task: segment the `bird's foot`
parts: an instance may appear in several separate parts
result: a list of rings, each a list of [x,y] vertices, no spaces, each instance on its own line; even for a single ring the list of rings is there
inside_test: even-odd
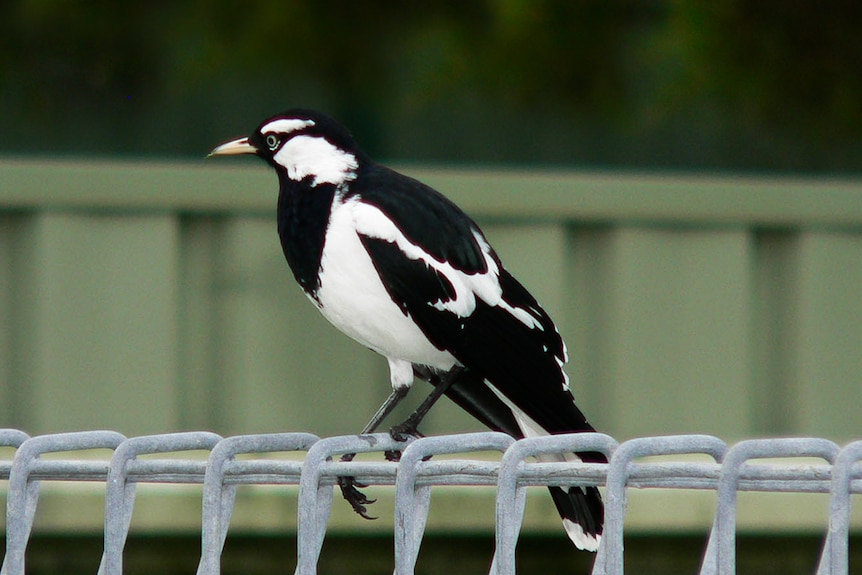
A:
[[[390,436],[396,441],[401,442],[407,442],[413,439],[419,438],[424,436],[417,430],[417,424],[412,417],[399,424],[389,429]],[[388,450],[383,453],[387,461],[396,462],[401,459],[401,450]]]
[[[357,482],[354,477],[347,477],[343,476],[338,478],[338,483],[342,493],[343,498],[348,502],[356,513],[365,519],[369,520],[373,520],[377,518],[368,514],[366,506],[374,503],[377,499],[370,499],[359,489],[367,487],[367,485]]]
[[[414,417],[410,417],[400,424],[391,427],[389,431],[390,437],[396,441],[401,442],[406,442],[412,439],[423,437],[423,434],[418,431],[418,422],[414,421]]]
[[[385,459],[390,462],[399,462],[402,454],[401,450],[386,450],[384,454]]]
[[[348,502],[356,513],[365,519],[372,520],[376,519],[376,517],[368,515],[366,506],[374,503],[377,499],[369,499],[360,489],[367,487],[367,485],[357,482],[355,478],[350,476],[340,476],[338,479],[338,484],[341,490],[343,498]],[[353,460],[355,453],[348,453],[341,457],[341,462],[348,462]]]

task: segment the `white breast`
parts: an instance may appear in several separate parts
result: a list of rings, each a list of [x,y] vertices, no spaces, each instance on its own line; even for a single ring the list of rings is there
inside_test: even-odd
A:
[[[319,309],[330,322],[347,335],[384,356],[448,370],[456,363],[452,355],[433,346],[418,327],[389,296],[370,258],[357,233],[353,211],[357,202],[348,201],[343,204],[337,196],[334,203],[321,261],[320,287],[317,293]]]

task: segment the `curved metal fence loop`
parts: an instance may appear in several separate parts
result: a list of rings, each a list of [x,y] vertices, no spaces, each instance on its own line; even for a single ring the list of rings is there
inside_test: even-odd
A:
[[[849,568],[849,533],[850,529],[851,493],[862,491],[862,480],[857,476],[862,458],[862,441],[856,441],[845,446],[835,459],[832,471],[832,481],[830,491],[830,501],[829,528],[818,568],[817,575],[847,575]],[[855,491],[852,486],[854,478],[853,468],[857,469],[856,480],[857,484]]]
[[[17,430],[0,429],[0,447],[11,448],[0,451],[0,481],[6,484],[5,554],[0,575],[24,575],[27,547],[38,510],[40,485],[46,481],[105,483],[104,551],[98,572],[120,575],[138,484],[184,484],[201,486],[201,554],[197,575],[217,575],[240,485],[297,486],[297,574],[316,574],[333,500],[333,489],[339,477],[351,477],[370,486],[394,486],[395,573],[413,574],[427,519],[433,486],[490,487],[496,489],[495,550],[489,571],[495,575],[516,573],[515,552],[523,521],[526,487],[546,485],[597,485],[604,489],[606,506],[605,531],[594,562],[593,575],[622,575],[624,567],[623,541],[627,495],[629,489],[697,489],[715,492],[717,504],[713,523],[701,563],[701,575],[728,575],[735,572],[736,502],[739,491],[829,494],[829,521],[823,526],[826,537],[818,562],[817,575],[848,575],[851,496],[862,493],[862,440],[842,446],[820,438],[752,439],[728,447],[722,440],[705,434],[636,438],[618,444],[612,437],[594,432],[517,440],[495,432],[429,437],[399,443],[385,433],[321,438],[307,433],[283,433],[221,437],[211,432],[191,432],[127,438],[113,431],[91,431],[33,436]],[[553,455],[588,451],[603,452],[610,463],[566,461]],[[111,458],[64,456],[64,452],[111,449]],[[478,456],[477,451],[502,452],[501,459]],[[271,452],[295,452],[289,457],[263,457]],[[373,454],[356,459],[338,457],[357,453]],[[707,455],[708,461],[692,461],[691,454]],[[165,458],[139,457],[170,452]],[[813,463],[799,458],[817,458],[823,463]],[[206,457],[185,452],[206,451]]]
[[[123,575],[122,557],[132,518],[137,482],[135,478],[136,472],[143,478],[149,473],[161,475],[164,481],[176,481],[175,477],[194,477],[195,473],[204,469],[200,461],[194,460],[165,460],[148,465],[135,466],[140,455],[203,450],[210,450],[222,439],[219,435],[208,432],[189,432],[143,436],[127,439],[116,448],[112,458],[106,479],[104,548],[98,575]]]
[[[599,433],[576,433],[549,437],[535,438],[526,438],[513,443],[505,452],[500,468],[497,487],[495,543],[495,553],[490,573],[497,575],[510,575],[515,573],[515,552],[525,509],[526,491],[523,479],[531,467],[538,470],[549,468],[547,464],[540,463],[526,464],[528,458],[546,455],[593,451],[602,452],[609,461],[618,444],[612,437]],[[606,476],[608,470],[596,468],[604,464],[586,464],[568,463],[565,467],[584,470],[584,472],[593,471],[601,477]]]
[[[201,558],[197,571],[198,575],[216,575],[220,573],[220,560],[235,502],[236,484],[226,484],[228,474],[240,480],[253,471],[261,472],[251,461],[236,461],[235,456],[242,454],[257,454],[279,452],[306,451],[320,439],[316,436],[308,433],[274,433],[261,435],[248,435],[229,437],[215,445],[210,454],[204,479],[203,496]],[[281,461],[267,467],[267,471],[273,471],[284,476],[290,483],[298,484],[302,468],[302,461]]]
[[[405,450],[400,460],[396,482],[395,501],[395,520],[398,527],[395,534],[395,575],[413,574],[430,507],[431,485],[419,485],[418,481],[422,466],[426,467],[426,473],[435,470],[428,458],[437,455],[462,454],[473,452],[490,451],[505,452],[515,440],[509,436],[495,431],[465,435],[455,435],[420,438],[409,445]],[[489,468],[458,462],[456,474],[468,481],[467,476],[488,476]],[[493,480],[497,481],[495,471]]]
[[[94,470],[93,462],[83,461],[64,466],[49,463],[46,469],[40,469],[41,454],[96,449],[116,449],[125,439],[124,435],[111,431],[93,431],[89,432],[74,432],[31,437],[20,443],[13,459],[8,478],[9,482],[6,509],[6,549],[0,575],[23,575],[25,570],[25,554],[33,524],[39,495],[40,480],[34,478],[40,471],[47,475],[51,475],[51,469],[60,471],[60,476],[74,468],[83,477],[87,478],[100,472],[104,475],[104,468]]]

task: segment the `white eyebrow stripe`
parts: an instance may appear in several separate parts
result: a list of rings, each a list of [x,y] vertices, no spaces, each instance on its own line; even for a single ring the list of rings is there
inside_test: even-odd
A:
[[[264,134],[271,132],[282,134],[288,134],[315,125],[314,120],[302,119],[277,119],[262,126],[260,132]]]

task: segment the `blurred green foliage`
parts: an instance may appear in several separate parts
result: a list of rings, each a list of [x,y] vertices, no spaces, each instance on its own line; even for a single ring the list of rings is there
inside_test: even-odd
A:
[[[0,154],[202,155],[221,140],[249,132],[263,117],[295,105],[324,109],[347,123],[370,153],[388,159],[456,162],[857,172],[862,164],[862,3],[853,0],[816,3],[779,0],[652,0],[638,1],[519,0],[427,1],[269,0],[238,2],[216,0],[131,2],[54,0],[5,0],[0,6]]]

